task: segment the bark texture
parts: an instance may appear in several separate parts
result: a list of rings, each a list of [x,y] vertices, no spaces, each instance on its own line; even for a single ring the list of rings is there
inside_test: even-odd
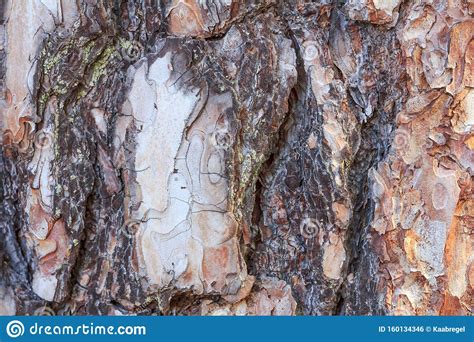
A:
[[[1,153],[0,160],[0,314],[287,315],[364,315],[368,314],[413,315],[472,315],[474,304],[474,185],[474,3],[470,0],[349,0],[345,1],[199,0],[3,0],[0,4]]]

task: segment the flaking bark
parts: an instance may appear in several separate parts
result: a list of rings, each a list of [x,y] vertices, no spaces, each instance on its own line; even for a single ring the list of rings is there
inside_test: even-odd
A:
[[[59,1],[7,0],[1,3],[0,57],[2,154],[0,160],[1,235],[0,244],[0,314],[55,314],[262,315],[471,314],[474,302],[473,226],[474,114],[473,110],[474,4],[467,0],[437,2],[390,0],[307,1],[243,0],[198,1],[190,0]]]

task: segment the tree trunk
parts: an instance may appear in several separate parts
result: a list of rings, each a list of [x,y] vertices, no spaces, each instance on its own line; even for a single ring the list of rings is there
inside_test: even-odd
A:
[[[0,160],[1,231],[0,250],[0,314],[57,314],[260,315],[471,314],[473,309],[474,275],[473,232],[474,224],[474,89],[474,3],[470,0],[409,1],[350,0],[344,1],[198,0],[3,0],[0,15],[0,50],[2,154]]]

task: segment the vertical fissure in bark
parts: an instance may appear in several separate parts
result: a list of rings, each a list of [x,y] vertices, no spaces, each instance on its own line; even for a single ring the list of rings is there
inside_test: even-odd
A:
[[[394,135],[393,129],[396,125],[396,113],[402,110],[406,101],[406,77],[401,60],[401,52],[395,28],[388,30],[379,29],[372,26],[365,26],[366,37],[381,37],[373,40],[385,44],[385,50],[381,55],[376,53],[378,47],[372,42],[368,42],[367,65],[374,65],[374,70],[380,64],[380,69],[376,71],[377,87],[376,93],[377,103],[374,113],[367,121],[360,124],[360,144],[352,162],[349,173],[349,185],[354,196],[354,206],[352,219],[348,227],[347,248],[349,252],[349,257],[345,279],[339,293],[339,304],[335,312],[337,314],[385,314],[383,302],[384,289],[377,287],[379,271],[369,232],[374,215],[374,204],[369,175],[371,169],[375,167],[388,156]],[[348,87],[349,100],[353,108],[364,110],[354,100]],[[369,60],[374,55],[375,59]]]
[[[18,190],[16,187],[19,182],[18,177],[14,163],[12,159],[14,152],[10,149],[4,149],[2,146],[0,158],[0,198],[2,205],[0,212],[2,219],[0,223],[3,237],[0,242],[2,246],[0,250],[0,260],[2,267],[2,278],[3,285],[17,284],[21,286],[26,286],[30,280],[28,263],[23,252],[23,246],[17,241],[21,241],[18,236],[20,230],[19,224],[17,202],[15,197]],[[10,154],[6,158],[4,154]]]

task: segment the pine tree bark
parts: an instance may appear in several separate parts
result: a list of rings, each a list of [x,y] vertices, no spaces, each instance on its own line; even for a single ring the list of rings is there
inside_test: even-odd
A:
[[[392,0],[303,1],[251,0],[113,0],[6,0],[1,3],[0,57],[2,154],[0,160],[1,231],[0,248],[0,314],[115,315],[121,314],[162,315],[376,315],[472,315],[474,283],[473,230],[474,116],[473,64],[474,52],[474,3],[469,0],[412,1]]]

